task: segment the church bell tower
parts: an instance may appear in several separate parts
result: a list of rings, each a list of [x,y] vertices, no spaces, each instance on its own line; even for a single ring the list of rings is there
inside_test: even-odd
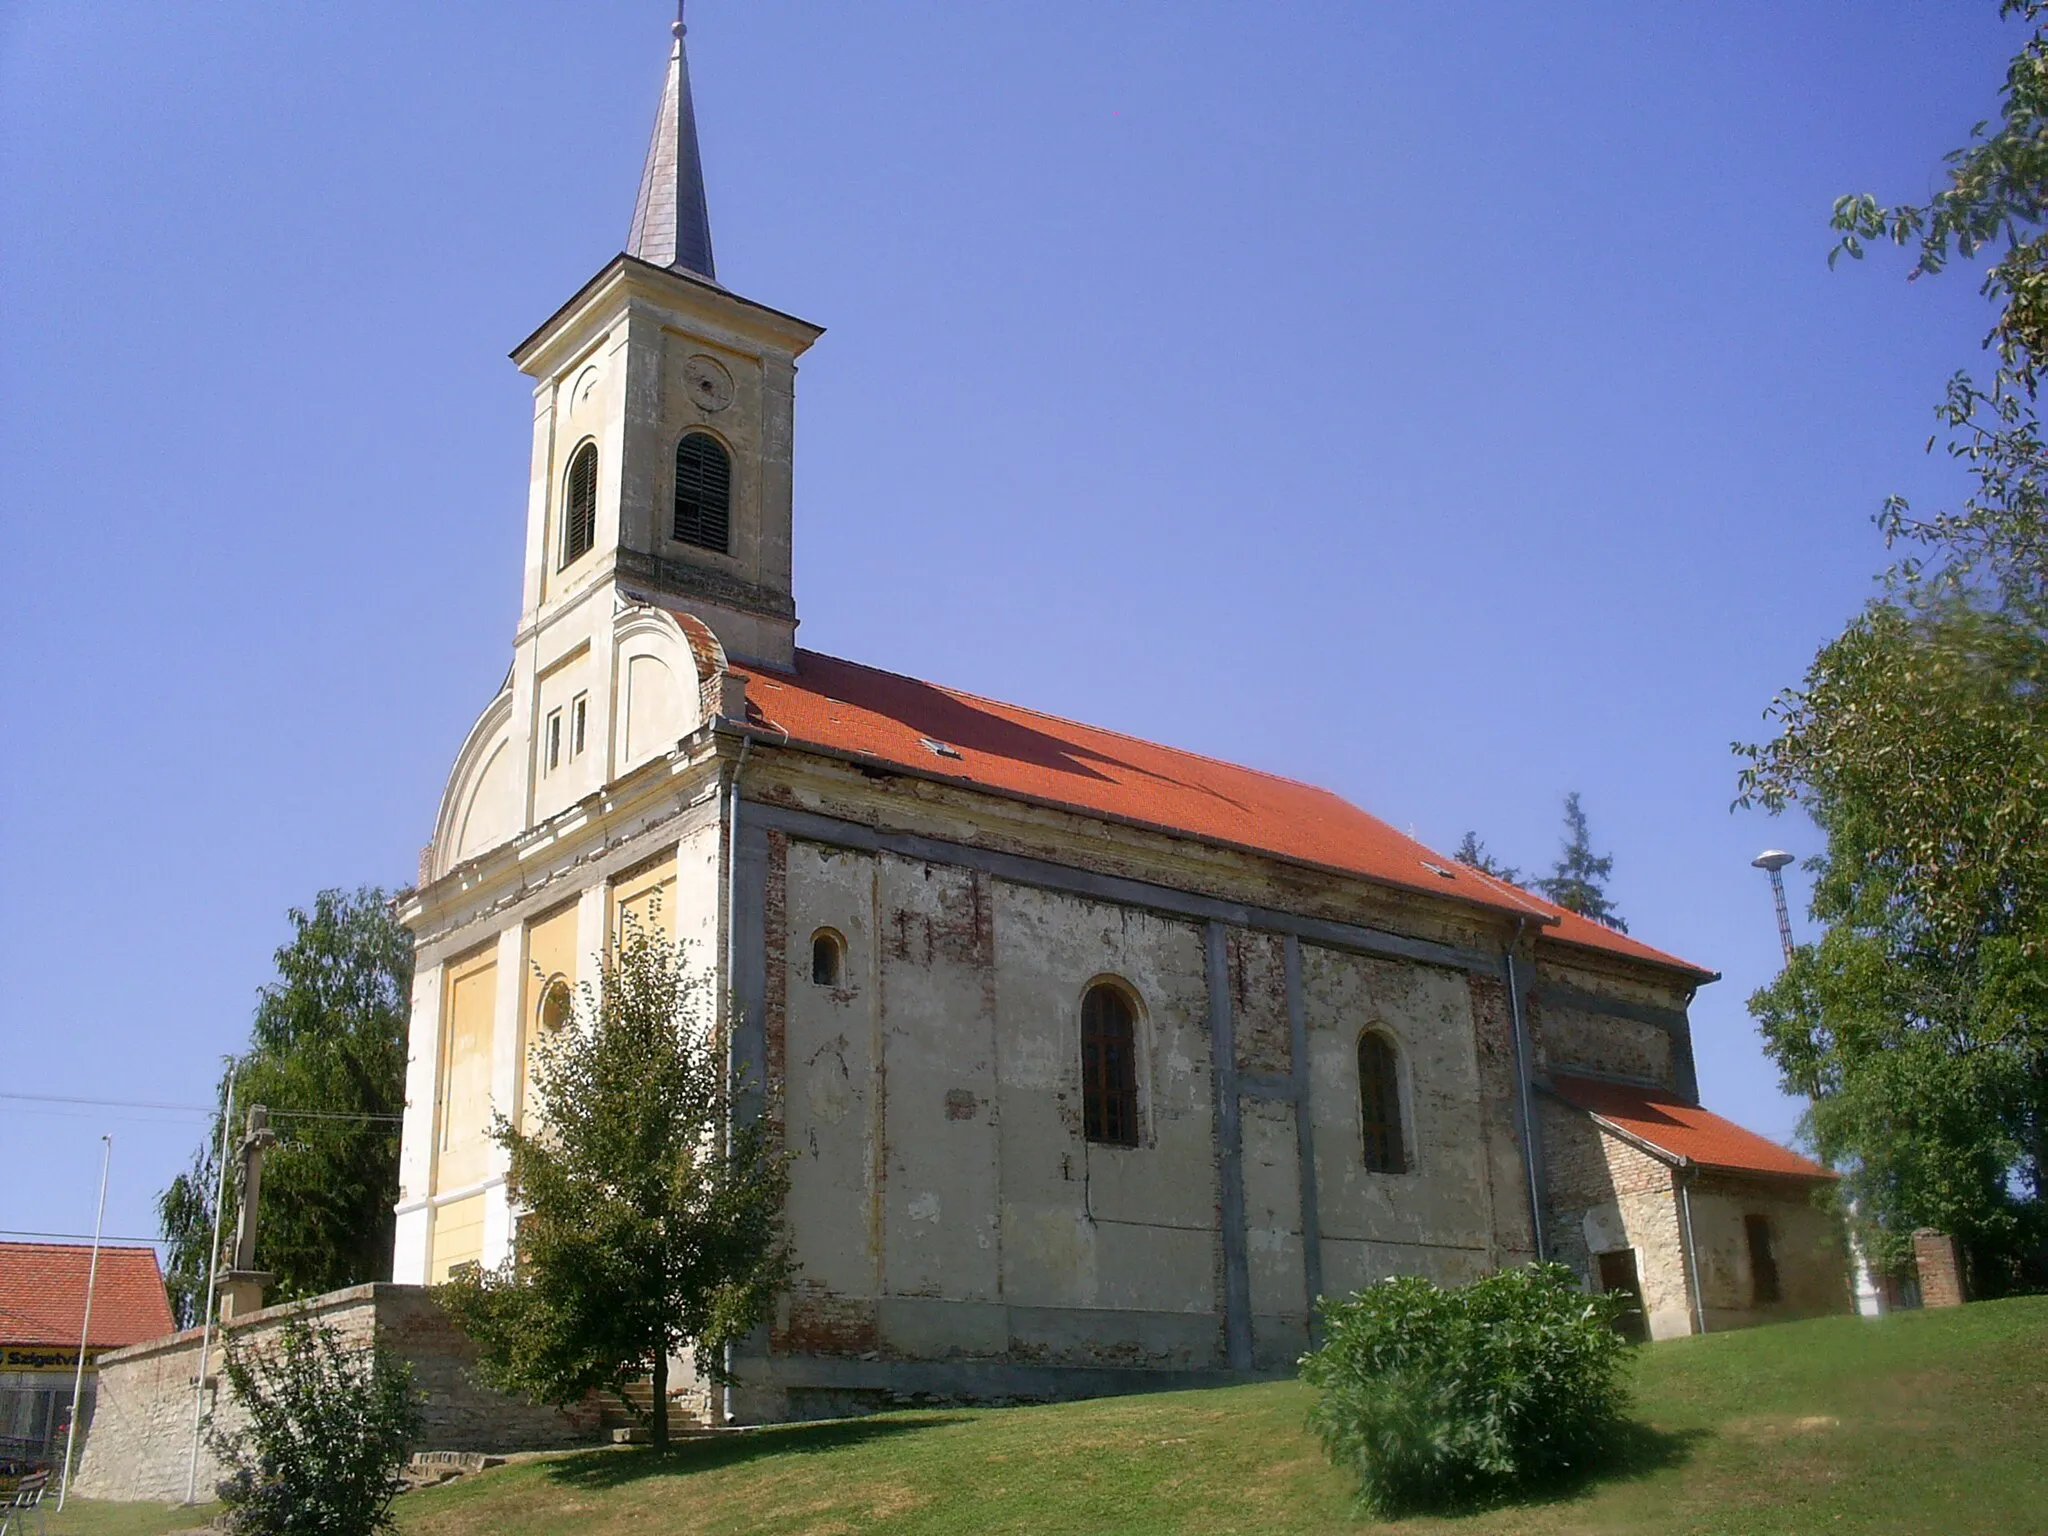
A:
[[[795,363],[822,329],[733,293],[716,279],[680,7],[626,248],[511,354],[536,383],[522,634],[537,634],[603,593],[691,612],[708,624],[734,661],[775,670],[793,669],[797,618],[792,587],[792,464]]]

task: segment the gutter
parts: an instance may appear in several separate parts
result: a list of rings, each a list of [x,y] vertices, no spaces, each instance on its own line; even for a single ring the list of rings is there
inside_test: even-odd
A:
[[[1516,1062],[1520,1129],[1529,1197],[1533,1244],[1537,1263],[1545,1262],[1546,1250],[1531,1082],[1531,1052],[1514,954],[1531,920],[1520,917],[1503,957]]]
[[[1682,1231],[1689,1288],[1692,1292],[1693,1312],[1696,1333],[1703,1336],[1708,1332],[1704,1307],[1704,1299],[1699,1280],[1697,1254],[1690,1208],[1689,1191],[1691,1184],[1696,1181],[1699,1165],[1689,1158],[1681,1158],[1676,1166]]]
[[[725,1021],[725,1072],[729,1095],[737,1094],[737,1044],[739,1023],[732,1003],[737,995],[738,939],[736,915],[737,907],[741,778],[751,748],[760,732],[745,723],[743,715],[738,719],[723,715],[718,723],[740,735],[742,745],[730,773],[726,795],[727,875],[725,897],[726,947],[724,1005]],[[734,1376],[736,1345],[729,1341],[725,1346],[723,1366],[729,1381]],[[729,1389],[721,1392],[725,1419],[729,1424],[733,1418]],[[781,745],[789,741],[788,733],[782,732]],[[736,674],[726,673],[728,681]]]

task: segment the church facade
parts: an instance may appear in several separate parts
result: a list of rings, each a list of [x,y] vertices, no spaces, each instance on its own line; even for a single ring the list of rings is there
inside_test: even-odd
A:
[[[823,332],[716,281],[682,34],[678,26],[627,246],[512,354],[536,385],[523,603],[508,676],[463,743],[403,915],[418,944],[393,1279],[419,1284],[510,1256],[515,1226],[491,1115],[525,1116],[527,1055],[627,920],[657,924],[715,976],[747,1113],[771,1113],[794,1162],[787,1218],[800,1270],[773,1323],[734,1355],[738,1387],[700,1410],[754,1422],[925,1398],[1044,1398],[1227,1379],[1287,1368],[1310,1342],[1314,1300],[1404,1272],[1455,1282],[1540,1256],[1570,1263],[1591,1286],[1633,1289],[1653,1337],[1850,1307],[1838,1234],[1813,1195],[1826,1170],[1699,1107],[1686,1008],[1712,973],[1438,855],[1327,791],[799,648],[791,567],[796,363]]]

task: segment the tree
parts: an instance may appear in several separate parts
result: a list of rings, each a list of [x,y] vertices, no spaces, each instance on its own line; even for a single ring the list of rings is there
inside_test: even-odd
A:
[[[227,1062],[222,1085],[233,1080],[238,1110],[260,1102],[270,1108],[282,1138],[266,1157],[259,1243],[260,1264],[279,1278],[270,1296],[285,1301],[389,1276],[412,972],[412,942],[379,889],[319,892],[312,911],[290,910],[294,938],[276,951],[277,980],[260,990],[248,1049]],[[158,1198],[159,1219],[170,1252],[166,1278],[180,1323],[191,1325],[203,1303],[213,1234],[221,1123],[218,1114],[191,1164]],[[230,1178],[222,1227],[231,1230],[236,1213],[234,1181]]]
[[[621,943],[602,959],[597,985],[582,987],[573,1022],[536,1046],[531,1080],[537,1125],[527,1132],[499,1117],[492,1135],[509,1153],[508,1191],[518,1211],[516,1252],[496,1271],[468,1271],[436,1291],[448,1311],[478,1345],[483,1375],[502,1390],[565,1406],[607,1387],[624,1399],[628,1382],[652,1374],[654,1443],[668,1440],[668,1359],[687,1344],[704,1378],[725,1381],[724,1348],[766,1320],[792,1269],[780,1214],[789,1176],[766,1115],[737,1116],[720,1038],[710,1025],[706,982],[675,944],[630,925]]]
[[[1577,790],[1565,796],[1564,811],[1566,834],[1560,859],[1553,866],[1551,875],[1534,880],[1533,887],[1557,905],[1625,933],[1627,925],[1605,893],[1604,882],[1612,876],[1613,855],[1595,856],[1591,847],[1588,825]]]
[[[223,1332],[223,1370],[245,1423],[231,1432],[210,1421],[208,1443],[230,1472],[216,1490],[226,1509],[223,1528],[240,1536],[365,1536],[396,1529],[389,1506],[403,1487],[402,1469],[422,1426],[409,1364],[373,1342],[368,1348],[350,1348],[330,1326],[287,1320],[272,1348],[255,1347],[233,1331]]]
[[[1456,861],[1511,884],[1519,884],[1522,876],[1518,870],[1495,859],[1473,830],[1467,830],[1453,856]]]
[[[2048,464],[2035,405],[2048,309],[2048,46],[2041,0],[2007,0],[2000,11],[2037,25],[2008,68],[2001,116],[1948,158],[1947,183],[1926,204],[1885,207],[1867,194],[1838,200],[1839,254],[1861,259],[1871,239],[1919,246],[1913,278],[1991,250],[1980,289],[2000,310],[1987,342],[1998,360],[1988,383],[1958,372],[1937,411],[1949,453],[1970,475],[1971,490],[1958,509],[1922,519],[1899,497],[1876,516],[1887,546],[1899,552],[1879,596],[1819,653],[1801,685],[1773,702],[1771,741],[1737,747],[1745,759],[1737,803],[1780,812],[1798,803],[1827,836],[1810,907],[1824,933],[1749,1004],[1788,1087],[1814,1096],[1806,1128],[1821,1154],[1840,1163],[1874,1257],[1899,1260],[1916,1225],[1936,1225],[1962,1239],[1976,1288],[2002,1289],[2048,1226],[2048,838]]]

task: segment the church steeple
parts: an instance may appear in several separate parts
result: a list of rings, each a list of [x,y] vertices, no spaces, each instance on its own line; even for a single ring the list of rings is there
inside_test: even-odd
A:
[[[651,142],[648,149],[626,249],[630,255],[653,264],[716,280],[691,87],[684,41],[683,0],[678,0],[678,15],[672,29],[674,39]]]

